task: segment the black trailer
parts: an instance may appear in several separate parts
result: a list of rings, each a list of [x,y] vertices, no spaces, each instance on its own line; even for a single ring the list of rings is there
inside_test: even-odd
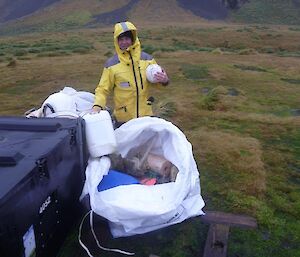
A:
[[[87,156],[84,131],[84,119],[51,118],[29,119],[21,117],[0,117],[0,257],[27,257],[32,256],[43,257],[56,255],[70,228],[81,213],[82,207],[79,202],[79,198],[84,182],[84,173],[87,161]]]

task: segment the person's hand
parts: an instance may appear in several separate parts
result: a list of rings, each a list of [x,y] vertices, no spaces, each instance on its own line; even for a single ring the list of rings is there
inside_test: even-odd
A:
[[[158,73],[154,74],[155,80],[156,78],[157,83],[162,83],[160,84],[167,85],[169,83],[169,79],[167,74],[162,68],[162,72],[156,72]]]
[[[91,113],[98,113],[103,109],[99,106],[93,106],[92,110],[91,108]]]

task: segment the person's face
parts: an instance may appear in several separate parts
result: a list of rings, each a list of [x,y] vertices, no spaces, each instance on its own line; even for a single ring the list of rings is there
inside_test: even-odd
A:
[[[124,36],[123,37],[119,37],[118,40],[118,44],[121,50],[125,50],[130,46],[132,45],[132,41],[130,37]]]

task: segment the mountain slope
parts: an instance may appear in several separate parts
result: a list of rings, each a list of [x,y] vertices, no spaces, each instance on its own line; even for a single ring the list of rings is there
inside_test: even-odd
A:
[[[180,7],[176,0],[167,0],[163,1],[157,0],[121,0],[117,1],[105,0],[61,0],[28,16],[4,24],[1,29],[0,34],[49,31],[58,30],[62,30],[87,26],[101,26],[125,20],[129,20],[143,22],[162,22],[173,22],[178,21],[178,17],[182,22],[191,21],[199,21],[201,18],[195,15],[190,11]]]
[[[142,0],[137,3],[128,13],[128,17],[132,20],[142,21],[147,22],[184,22],[198,21],[202,18],[194,14],[189,10],[178,5],[178,1],[174,0],[163,0],[165,1],[157,0]]]
[[[94,17],[102,13],[105,13],[113,11],[127,4],[130,0],[120,0],[116,1],[106,0],[60,0],[55,3],[44,8],[42,8],[30,15],[20,18],[17,20],[4,23],[0,24],[0,34],[12,34],[28,32],[57,31],[75,28],[79,28],[85,26],[93,21]],[[25,0],[18,0],[23,1]]]
[[[224,19],[226,18],[228,13],[228,9],[226,7],[225,1],[215,0],[204,0],[200,1],[196,0],[179,0],[177,1],[182,8],[190,10],[193,13],[198,16],[204,17],[208,19]]]
[[[11,20],[17,19],[27,15],[29,15],[54,3],[59,1],[61,0],[27,0],[26,2],[23,0],[13,0],[15,1],[7,0],[0,0],[0,22],[5,22]]]
[[[168,24],[191,22],[197,22],[204,19],[226,20],[227,21],[243,23],[259,23],[300,25],[300,0],[194,0],[119,0],[117,1],[105,0],[0,0],[0,34],[12,34],[28,32],[57,31],[76,28],[101,26],[114,23],[119,21],[130,20],[141,23],[158,22],[164,24]]]
[[[58,4],[49,9],[55,9],[55,12],[59,15],[62,10],[68,9],[74,11],[86,10],[96,14],[96,20],[102,22],[103,19],[105,23],[111,23],[115,22],[117,18],[121,19],[125,19],[131,16],[143,16],[144,13],[153,20],[162,17],[152,12],[154,6],[156,10],[164,9],[169,12],[163,13],[164,17],[177,19],[173,15],[190,16],[192,12],[194,16],[198,16],[209,19],[222,19],[226,17],[227,11],[225,4],[226,0],[188,0],[160,1],[154,0],[150,1],[146,0],[109,1],[101,0],[88,1],[78,0],[17,0],[13,1],[7,0],[0,0],[0,6],[1,10],[0,15],[0,22],[5,22],[21,18],[27,15],[31,15],[36,16],[36,12],[44,13],[44,8],[58,2]],[[106,8],[109,5],[115,8],[110,10]],[[130,12],[129,16],[126,14]],[[154,15],[157,18],[153,18]]]
[[[245,3],[241,9],[232,13],[231,17],[232,21],[238,22],[253,23],[279,24],[296,25],[300,25],[300,0],[252,0]]]

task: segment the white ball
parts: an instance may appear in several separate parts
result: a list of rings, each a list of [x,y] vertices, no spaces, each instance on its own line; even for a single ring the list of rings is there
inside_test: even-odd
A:
[[[146,69],[146,76],[148,81],[152,83],[157,83],[157,81],[154,76],[157,72],[162,72],[162,68],[157,64],[153,64],[149,65]]]

